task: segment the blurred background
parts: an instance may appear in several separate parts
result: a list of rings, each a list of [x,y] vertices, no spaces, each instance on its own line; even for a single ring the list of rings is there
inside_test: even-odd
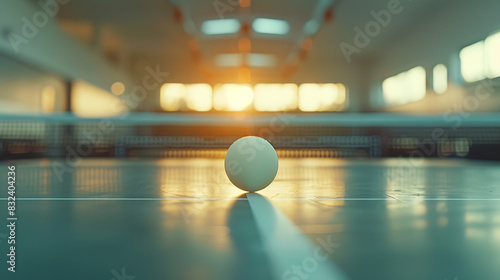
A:
[[[462,102],[466,96],[475,94],[475,86],[483,80],[497,78],[500,74],[500,22],[496,16],[500,4],[495,0],[467,1],[343,1],[325,0],[303,1],[234,1],[176,1],[156,0],[134,1],[100,1],[90,0],[24,1],[2,1],[0,24],[2,35],[0,42],[1,114],[48,114],[67,111],[86,117],[102,117],[122,113],[108,109],[110,104],[123,103],[130,111],[151,112],[216,112],[233,111],[258,112],[281,111],[304,112],[373,112],[386,111],[428,114],[457,110],[452,104]],[[500,104],[496,95],[474,108],[478,112],[496,112]],[[168,74],[153,77],[145,91],[136,89],[150,73],[148,69]],[[127,102],[135,94],[141,102]],[[490,85],[491,90],[498,91],[498,83]]]
[[[500,105],[500,21],[496,14],[500,7],[500,3],[494,0],[466,1],[399,1],[395,0],[357,1],[328,0],[298,1],[217,0],[211,1],[146,0],[142,1],[53,0],[35,1],[1,1],[0,20],[0,112],[2,119],[4,150],[19,154],[24,148],[5,148],[9,139],[40,140],[45,143],[70,141],[78,145],[78,136],[63,127],[89,119],[115,118],[131,120],[136,116],[156,118],[149,130],[143,127],[121,135],[192,136],[241,136],[257,133],[255,119],[269,127],[273,117],[282,113],[300,123],[300,130],[284,132],[273,130],[273,135],[335,135],[338,130],[323,132],[311,129],[325,123],[331,126],[338,120],[371,120],[373,115],[352,115],[359,113],[391,113],[375,125],[363,123],[356,126],[368,128],[387,126],[387,121],[401,117],[393,113],[436,116],[433,127],[443,124],[454,127],[452,134],[473,115],[498,112]],[[385,135],[384,139],[400,134],[399,140],[412,147],[425,139],[403,133],[350,130],[338,135]],[[469,146],[471,130],[467,139],[460,135],[449,146]],[[489,141],[498,140],[498,131],[489,129]],[[49,121],[61,124],[49,133],[46,126]],[[416,121],[409,120],[398,127],[403,128]],[[294,125],[285,121],[287,129]],[[19,118],[34,115],[34,119]]]

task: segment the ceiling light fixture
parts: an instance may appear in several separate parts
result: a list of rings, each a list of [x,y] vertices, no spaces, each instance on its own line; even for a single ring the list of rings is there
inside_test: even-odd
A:
[[[289,32],[290,28],[289,24],[287,21],[275,19],[263,18],[258,18],[253,21],[252,27],[255,32],[264,34],[283,35],[287,34]]]
[[[231,34],[239,31],[241,26],[240,22],[236,19],[219,19],[217,20],[207,20],[202,23],[201,28],[202,33],[209,35]]]

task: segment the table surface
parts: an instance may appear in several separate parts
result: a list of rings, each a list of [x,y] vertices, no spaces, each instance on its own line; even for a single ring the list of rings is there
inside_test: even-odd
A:
[[[247,194],[232,186],[224,174],[223,159],[82,159],[74,161],[63,159],[45,159],[4,162],[0,180],[7,182],[7,165],[16,165],[17,208],[16,249],[17,273],[0,270],[0,279],[218,279],[441,279],[500,279],[500,163],[462,160],[428,160],[410,161],[406,159],[363,160],[301,158],[280,160],[278,176],[270,186],[257,194]],[[7,231],[5,227],[0,232],[1,263],[6,263]],[[0,219],[7,220],[7,192],[5,187],[1,197]]]

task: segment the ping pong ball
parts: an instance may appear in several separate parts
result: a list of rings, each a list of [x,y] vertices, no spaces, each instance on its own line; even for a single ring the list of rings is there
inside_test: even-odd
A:
[[[249,192],[253,192],[261,190],[268,186],[274,179],[278,170],[278,157],[274,148],[269,142],[262,138],[253,136],[248,136],[236,140],[229,148],[226,154],[224,164],[226,173],[229,179],[236,187]]]

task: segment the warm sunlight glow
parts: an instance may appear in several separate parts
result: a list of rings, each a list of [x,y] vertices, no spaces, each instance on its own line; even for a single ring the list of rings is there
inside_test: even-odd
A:
[[[187,86],[186,96],[186,100],[187,108],[191,110],[198,111],[210,111],[212,108],[212,89],[210,85],[206,84],[192,84]]]
[[[54,112],[55,108],[55,102],[56,92],[54,88],[50,86],[47,86],[42,90],[41,95],[41,102],[42,112],[48,114],[46,113],[50,113]]]
[[[344,85],[330,84],[304,84],[300,85],[299,90],[299,109],[306,112],[325,111],[340,111],[344,108],[346,97],[346,93]]]
[[[238,78],[240,82],[246,83],[250,82],[251,78],[251,73],[250,69],[246,67],[243,67],[238,70]]]
[[[186,90],[186,86],[184,84],[174,83],[164,84],[161,88],[160,100],[160,104],[163,110],[168,111],[177,111],[182,109],[183,105],[181,104],[184,100]]]
[[[222,111],[242,111],[249,108],[252,103],[253,99],[253,91],[251,87],[247,85],[229,84],[223,84],[221,85],[216,85],[214,91],[214,109]]]
[[[164,84],[161,89],[160,102],[162,109],[166,111],[184,111],[188,110],[195,111],[210,111],[212,108],[212,89],[210,85],[206,84],[190,84],[186,85],[177,83],[172,83],[170,84]]]
[[[207,84],[189,84],[171,83],[162,85],[161,92],[160,103],[163,110],[168,111],[197,111],[204,112],[213,110],[222,111],[241,111],[254,109],[263,112],[293,111],[298,110],[309,112],[319,112],[324,111],[328,112],[344,110],[347,106],[347,88],[342,84],[335,84],[331,83],[321,84],[302,84],[300,87],[296,84],[291,83],[283,84],[258,84],[253,87],[245,83],[241,84],[218,84],[212,89],[211,85]]]
[[[258,111],[288,111],[297,109],[297,88],[298,88],[296,84],[257,84],[254,89],[255,95],[254,108]]]
[[[125,103],[119,98],[110,92],[83,81],[76,81],[73,85],[73,90],[71,102],[71,106],[75,114],[81,117],[91,117],[97,118],[117,116],[127,111]]]

